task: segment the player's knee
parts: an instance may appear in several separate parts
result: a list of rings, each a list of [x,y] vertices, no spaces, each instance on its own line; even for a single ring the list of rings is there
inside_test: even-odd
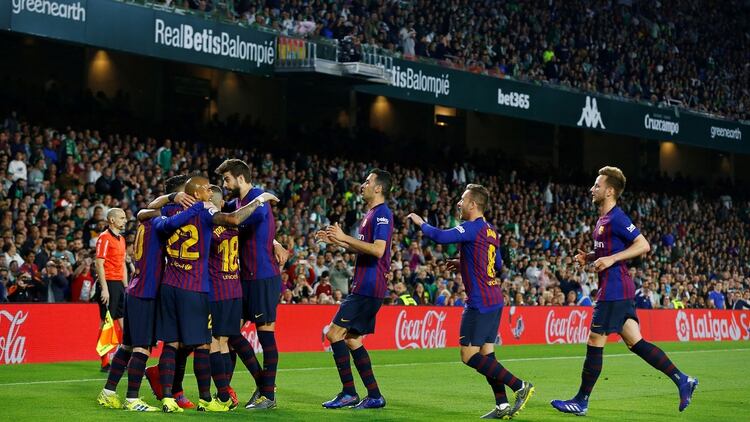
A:
[[[327,337],[328,341],[332,343],[344,340],[345,335],[345,331],[334,325],[332,325],[329,329],[326,334],[326,339]]]
[[[357,338],[347,338],[346,337],[345,342],[347,346],[350,350],[353,350],[357,349],[362,346],[362,342]]]
[[[463,363],[468,365],[469,361],[471,358],[476,352],[464,349],[460,349],[460,354],[461,360]]]
[[[150,356],[150,350],[146,348],[138,347],[134,347],[133,350],[133,352],[137,353],[141,353],[147,356],[147,357]]]

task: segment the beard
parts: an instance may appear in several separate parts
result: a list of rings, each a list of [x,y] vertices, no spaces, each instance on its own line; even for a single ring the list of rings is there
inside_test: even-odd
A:
[[[240,191],[239,187],[236,187],[236,188],[229,190],[229,192],[232,198],[236,198],[240,199]]]

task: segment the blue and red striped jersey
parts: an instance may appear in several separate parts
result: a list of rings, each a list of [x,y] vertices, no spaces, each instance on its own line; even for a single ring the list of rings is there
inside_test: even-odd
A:
[[[460,269],[467,295],[466,307],[477,309],[482,313],[498,309],[504,303],[502,290],[500,281],[496,278],[502,267],[502,256],[498,253],[499,247],[499,238],[495,228],[481,217],[472,221],[467,221],[458,226],[448,230],[440,230],[426,223],[422,224],[421,228],[426,237],[438,243],[460,243]]]
[[[253,212],[239,227],[240,257],[240,275],[242,280],[258,280],[280,275],[279,264],[274,255],[273,244],[276,230],[275,221],[270,204],[264,203]],[[238,209],[249,203],[259,195],[263,193],[263,189],[253,188],[241,200],[233,199],[226,207],[232,210]]]
[[[163,280],[163,284],[186,290],[208,293],[210,288],[208,259],[210,255],[210,248],[213,225],[212,219],[216,209],[206,209],[203,202],[199,202],[182,212],[192,214],[185,224],[181,226],[167,239],[165,248],[167,257],[166,267]]]
[[[393,216],[391,211],[385,203],[372,207],[365,216],[359,228],[359,240],[369,243],[374,243],[376,239],[386,241],[385,251],[382,257],[378,258],[372,255],[359,253],[357,255],[352,284],[351,293],[378,298],[384,298],[387,290],[387,275],[390,271],[391,255],[391,242],[393,230]]]
[[[161,216],[140,222],[137,229],[134,248],[135,273],[127,288],[127,293],[135,297],[151,299],[155,298],[163,275],[164,261],[163,249],[168,235],[187,222],[193,213],[179,213],[169,218]]]
[[[211,301],[218,301],[238,298],[242,298],[242,289],[240,281],[239,264],[239,246],[238,231],[235,229],[216,225],[212,232],[211,251],[209,259],[209,272],[211,283],[211,293],[210,297]]]
[[[598,220],[593,233],[595,259],[606,257],[627,249],[640,234],[640,232],[620,207],[616,206]],[[624,261],[619,261],[603,271],[598,273],[599,283],[599,289],[597,295],[597,301],[612,301],[630,299],[635,298],[635,286]]]

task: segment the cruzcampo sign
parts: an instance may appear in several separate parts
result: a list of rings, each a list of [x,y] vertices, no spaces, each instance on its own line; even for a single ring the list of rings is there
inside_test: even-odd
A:
[[[659,107],[551,87],[492,77],[421,63],[398,59],[394,59],[390,84],[357,85],[356,89],[361,92],[394,98],[453,107],[560,125],[585,128],[610,133],[663,141],[669,141],[714,149],[750,154],[750,125],[738,122],[713,118],[674,107]]]

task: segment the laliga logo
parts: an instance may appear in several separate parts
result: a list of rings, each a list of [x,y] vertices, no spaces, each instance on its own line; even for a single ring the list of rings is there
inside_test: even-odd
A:
[[[740,327],[735,318],[734,314],[731,315],[731,321],[727,318],[718,317],[714,318],[711,311],[698,318],[691,314],[688,320],[687,312],[679,311],[676,318],[676,325],[678,338],[680,341],[699,340],[732,340],[736,341],[740,339],[750,337],[750,327],[745,325],[745,315],[742,316],[741,321],[742,325],[746,332],[744,337],[741,332]]]
[[[684,342],[690,340],[690,326],[687,315],[684,311],[679,311],[675,320],[677,334],[678,340]]]
[[[428,311],[424,316],[422,320],[408,320],[406,310],[402,310],[398,315],[395,333],[396,344],[398,349],[417,348],[444,348],[446,345],[446,332],[442,325],[448,315],[444,312]]]
[[[0,310],[0,328],[6,318],[9,323],[6,337],[0,336],[0,362],[7,364],[17,364],[22,363],[26,355],[25,345],[26,337],[18,335],[20,328],[28,317],[28,312],[24,314],[23,311],[19,311],[14,315],[4,310]],[[0,333],[3,332],[1,328]]]
[[[545,335],[547,344],[562,343],[572,344],[575,343],[584,343],[588,340],[589,332],[586,321],[589,312],[575,310],[570,313],[567,318],[555,318],[555,310],[549,310],[545,326]]]

